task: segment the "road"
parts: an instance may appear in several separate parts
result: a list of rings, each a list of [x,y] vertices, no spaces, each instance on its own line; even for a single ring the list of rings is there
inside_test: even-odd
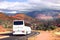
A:
[[[28,37],[35,36],[33,35],[38,35],[40,33],[38,32],[32,31],[32,33],[28,35],[23,36],[25,35],[15,35],[15,36],[10,33],[11,34],[3,34],[5,35],[9,35],[10,37],[4,39],[0,39],[1,40],[28,40]]]

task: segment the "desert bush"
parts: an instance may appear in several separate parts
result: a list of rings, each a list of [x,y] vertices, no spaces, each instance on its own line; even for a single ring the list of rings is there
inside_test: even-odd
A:
[[[13,25],[11,21],[7,20],[2,21],[4,20],[2,20],[1,22],[1,26],[2,24],[4,28],[12,28],[12,24]]]
[[[36,30],[45,30],[43,31],[49,30],[53,30],[57,27],[53,25],[52,25],[47,27],[43,26],[40,26],[36,27]]]

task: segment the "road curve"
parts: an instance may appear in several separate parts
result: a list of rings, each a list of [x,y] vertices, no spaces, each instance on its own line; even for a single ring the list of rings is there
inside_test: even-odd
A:
[[[16,35],[14,36],[14,35],[12,35],[11,33],[10,34],[4,34],[4,35],[7,35],[11,37],[5,38],[4,39],[0,39],[0,40],[28,40],[28,37],[34,36],[34,35],[38,35],[39,34],[39,32],[32,31],[32,33],[28,35],[25,36],[24,35]],[[3,34],[2,35],[3,35]]]

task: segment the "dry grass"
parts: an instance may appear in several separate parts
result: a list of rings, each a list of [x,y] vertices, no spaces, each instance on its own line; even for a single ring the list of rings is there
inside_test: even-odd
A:
[[[52,30],[52,34],[53,40],[60,40],[60,35],[59,31],[60,33],[60,28],[55,29],[53,32]]]

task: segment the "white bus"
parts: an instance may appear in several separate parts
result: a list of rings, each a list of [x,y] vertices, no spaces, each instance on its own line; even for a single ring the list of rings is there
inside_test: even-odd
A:
[[[14,20],[13,23],[13,35],[24,34],[24,35],[32,33],[31,32],[31,28],[27,26],[25,26],[24,20]]]

